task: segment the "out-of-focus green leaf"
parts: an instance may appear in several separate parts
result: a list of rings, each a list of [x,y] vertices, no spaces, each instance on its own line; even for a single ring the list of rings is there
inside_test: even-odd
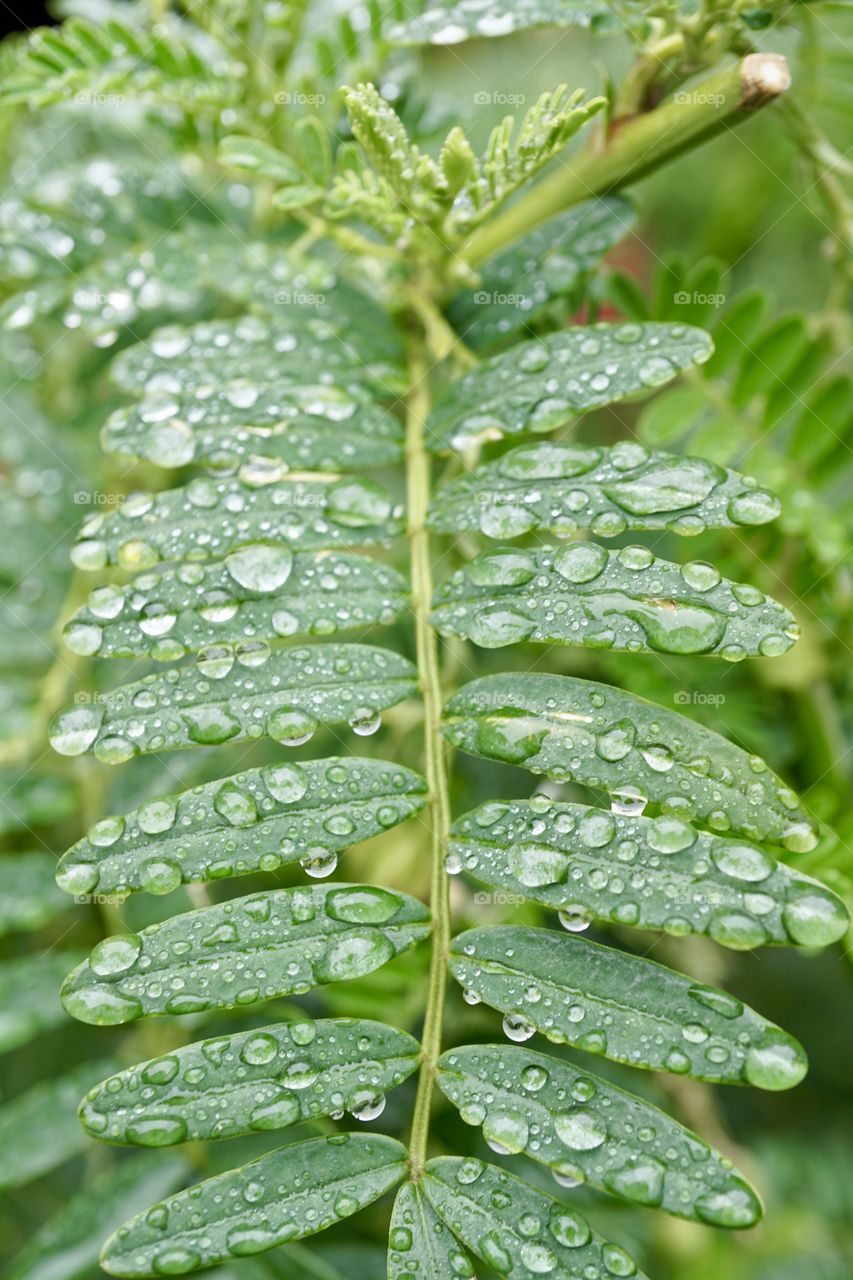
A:
[[[669,382],[681,372],[710,358],[712,342],[704,331],[682,325],[630,324],[580,326],[518,345],[483,362],[452,385],[437,402],[427,424],[428,445],[434,452],[458,451],[511,435],[551,432],[582,412],[618,401]]]
[[[65,1074],[36,1085],[0,1107],[0,1190],[25,1184],[63,1163],[83,1149],[89,1141],[77,1118],[77,1105],[81,1094],[97,1080],[115,1069],[115,1062],[103,1060],[84,1064]]]
[[[35,851],[23,853],[10,853],[0,857],[0,935],[16,931],[32,931],[46,923],[61,912],[68,904],[57,891],[54,880],[56,861],[51,853]]]
[[[607,252],[632,228],[634,218],[631,204],[618,196],[587,201],[568,209],[527,232],[518,241],[488,261],[480,271],[480,289],[457,294],[447,311],[451,322],[465,343],[477,351],[504,343],[512,335],[529,332],[544,315],[545,319],[558,301],[567,306],[580,302],[587,276]]]
[[[170,669],[163,675],[154,675],[101,696],[99,702],[79,703],[56,713],[50,728],[50,742],[61,755],[78,755],[90,750],[104,763],[119,764],[138,754],[235,741],[256,740],[265,734],[276,741],[296,746],[308,740],[321,723],[344,724],[367,730],[378,722],[379,713],[413,694],[416,685],[414,665],[390,650],[364,645],[331,644],[271,651],[266,645],[246,654],[249,661],[236,662],[229,649],[214,650],[197,666]]]
[[[80,952],[51,951],[41,954],[34,953],[18,959],[4,961],[0,966],[0,1053],[27,1043],[42,1032],[52,1029],[66,1020],[59,999],[59,989],[69,966],[78,963],[81,958]]]
[[[101,1246],[106,1235],[117,1229],[126,1218],[173,1191],[187,1178],[188,1168],[184,1161],[173,1156],[140,1155],[109,1168],[67,1201],[37,1232],[11,1264],[8,1280],[82,1280],[89,1277],[97,1265]]]
[[[612,11],[599,0],[487,0],[486,4],[477,0],[450,0],[450,2],[431,5],[420,14],[408,18],[390,30],[389,39],[394,43],[408,45],[428,44],[454,45],[473,38],[494,38],[541,27],[589,26],[593,22],[609,19]]]
[[[104,657],[148,656],[161,661],[181,659],[187,653],[228,645],[239,657],[256,651],[259,640],[305,636],[330,636],[339,632],[393,622],[406,606],[409,592],[404,578],[397,571],[366,556],[335,552],[293,553],[287,544],[265,543],[237,550],[223,561],[205,565],[187,563],[171,571],[153,571],[139,576],[127,586],[110,585],[96,588],[86,604],[70,618],[64,629],[64,641],[73,652]]]

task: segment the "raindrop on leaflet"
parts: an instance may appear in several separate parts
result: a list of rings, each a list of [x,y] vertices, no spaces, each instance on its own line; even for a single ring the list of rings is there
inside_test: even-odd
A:
[[[507,1038],[517,1043],[521,1043],[531,1038],[535,1033],[535,1028],[523,1015],[516,1013],[507,1013],[502,1020],[503,1031]]]
[[[338,864],[338,856],[337,851],[318,847],[309,849],[300,860],[300,865],[307,875],[316,879],[328,878],[336,869]]]
[[[606,1141],[608,1134],[602,1122],[592,1113],[580,1111],[555,1114],[553,1119],[555,1131],[561,1142],[573,1150],[580,1151],[594,1150]]]
[[[561,925],[565,930],[574,933],[581,933],[588,929],[591,923],[591,918],[583,904],[571,904],[559,911],[558,918]]]
[[[49,734],[49,741],[54,750],[64,756],[74,756],[82,754],[90,748],[98,737],[104,716],[104,708],[92,705],[77,705],[58,712],[51,723]]]
[[[489,1147],[498,1154],[505,1155],[522,1153],[527,1146],[529,1139],[529,1126],[523,1116],[515,1112],[495,1110],[487,1113],[482,1122],[483,1135]]]
[[[380,1092],[362,1091],[347,1100],[347,1109],[355,1120],[365,1123],[377,1119],[385,1109],[386,1097]]]
[[[269,736],[283,745],[294,747],[301,745],[310,740],[317,727],[317,723],[312,716],[297,708],[282,707],[271,713],[266,726]]]
[[[358,708],[348,722],[353,732],[359,736],[371,736],[381,727],[381,714],[369,708]]]
[[[622,816],[634,817],[642,815],[649,800],[631,788],[624,788],[611,792],[611,811]]]

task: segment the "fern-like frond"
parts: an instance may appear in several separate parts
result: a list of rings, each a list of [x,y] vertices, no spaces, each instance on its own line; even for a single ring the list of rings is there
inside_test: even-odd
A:
[[[0,101],[39,106],[71,100],[95,106],[118,106],[130,98],[192,110],[216,110],[238,99],[242,89],[242,69],[208,36],[173,17],[150,29],[111,19],[102,25],[73,17],[58,31],[42,27],[31,34],[21,54],[15,74],[6,81],[0,93]]]

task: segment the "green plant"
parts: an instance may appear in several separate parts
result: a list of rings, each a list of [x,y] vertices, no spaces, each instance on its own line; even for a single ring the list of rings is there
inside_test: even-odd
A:
[[[414,17],[379,4],[331,34],[306,5],[112,5],[103,24],[80,16],[27,39],[3,93],[8,110],[76,101],[67,165],[59,174],[21,171],[2,209],[8,382],[37,376],[76,422],[74,458],[48,494],[22,482],[10,516],[28,530],[24,559],[49,563],[44,598],[11,597],[10,650],[61,614],[69,661],[33,651],[19,728],[3,747],[6,767],[26,766],[14,826],[73,831],[56,875],[60,888],[92,905],[89,953],[14,958],[0,975],[10,994],[0,1044],[10,1049],[65,1018],[54,997],[61,973],[63,1009],[83,1024],[119,1029],[157,1014],[179,1019],[111,1032],[111,1060],[83,1063],[0,1110],[9,1186],[36,1176],[87,1142],[161,1148],[189,1142],[189,1157],[125,1161],[45,1226],[15,1265],[22,1280],[52,1258],[83,1275],[103,1234],[102,1269],[116,1276],[179,1275],[275,1251],[265,1275],[340,1275],[322,1255],[294,1243],[352,1217],[395,1187],[387,1263],[390,1278],[473,1276],[470,1254],[504,1277],[635,1275],[630,1253],[593,1227],[559,1190],[586,1184],[625,1202],[722,1228],[753,1227],[763,1212],[758,1193],[725,1154],[583,1055],[705,1082],[785,1091],[803,1080],[807,1057],[796,1039],[696,970],[682,940],[700,934],[735,952],[775,943],[814,949],[840,940],[850,924],[843,900],[797,862],[847,888],[831,836],[753,748],[662,702],[689,702],[642,654],[697,682],[704,662],[783,659],[800,634],[799,601],[743,580],[738,548],[767,537],[785,498],[788,537],[808,533],[789,507],[806,462],[818,509],[831,442],[842,434],[846,381],[812,387],[832,360],[833,332],[813,341],[803,321],[778,321],[755,342],[749,296],[715,324],[721,343],[667,303],[672,283],[698,288],[683,265],[670,263],[656,300],[601,264],[634,216],[622,188],[785,92],[785,63],[753,49],[750,35],[789,7],[506,4],[445,6]],[[638,55],[622,85],[594,98],[561,86],[492,128],[482,149],[456,124],[439,143],[420,129],[416,65],[398,47],[577,22],[626,32]],[[3,858],[9,929],[40,929],[62,910],[38,852]],[[432,1128],[439,1090],[500,1157],[526,1155],[529,1181]],[[737,469],[736,429],[760,430],[795,409],[790,448],[764,447],[758,482]],[[572,435],[580,416],[647,398],[634,439]],[[63,566],[74,473],[102,476],[74,545],[70,587]],[[488,886],[488,908],[455,929],[451,877]],[[463,1004],[446,1007],[451,976],[469,1004],[497,1010],[510,1043],[495,1043],[492,1017],[465,1035]],[[339,101],[323,91],[337,63],[358,74],[395,74],[396,95],[355,79]],[[27,121],[27,137],[49,153],[66,121],[63,106]],[[364,881],[330,880],[343,853],[367,840]],[[49,419],[37,431],[40,453],[61,461],[68,444]],[[713,560],[682,560],[677,537],[705,538]],[[96,472],[85,429],[97,421],[110,470]],[[526,798],[496,799],[525,786],[513,765],[547,780]],[[661,450],[695,429],[703,442],[694,455]],[[454,768],[475,807],[453,817]],[[400,1085],[407,1102],[381,1122],[386,1093]],[[622,948],[578,937],[595,920]],[[84,368],[82,395],[62,384],[72,361]],[[417,891],[424,854],[429,860],[429,909]],[[138,664],[114,679],[95,658]],[[228,1138],[246,1155],[235,1160],[207,1145]],[[814,162],[817,131],[802,127],[803,155]],[[647,957],[649,929],[674,968]],[[43,762],[44,732],[68,769]],[[624,319],[596,319],[615,300]],[[84,1091],[79,1128],[68,1105]]]

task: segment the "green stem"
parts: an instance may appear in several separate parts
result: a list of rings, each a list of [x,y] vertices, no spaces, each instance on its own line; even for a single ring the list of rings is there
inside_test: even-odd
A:
[[[412,602],[415,621],[417,659],[423,703],[425,772],[430,796],[428,811],[431,829],[431,877],[432,945],[422,1040],[422,1057],[413,1117],[410,1146],[410,1167],[413,1180],[423,1176],[437,1059],[440,1054],[450,935],[448,879],[444,864],[450,825],[450,807],[445,749],[440,729],[442,699],[437,636],[429,621],[433,588],[430,537],[426,522],[430,491],[430,460],[424,446],[423,430],[428,412],[427,364],[420,355],[413,362],[408,406],[406,450],[407,460],[408,530],[411,552]]]
[[[459,252],[474,268],[533,228],[571,205],[621,188],[656,169],[676,155],[703,142],[740,122],[752,111],[777,97],[790,85],[784,58],[770,54],[752,54],[678,93],[652,111],[629,120],[616,129],[602,150],[587,150],[566,160],[562,167],[473,234]]]

